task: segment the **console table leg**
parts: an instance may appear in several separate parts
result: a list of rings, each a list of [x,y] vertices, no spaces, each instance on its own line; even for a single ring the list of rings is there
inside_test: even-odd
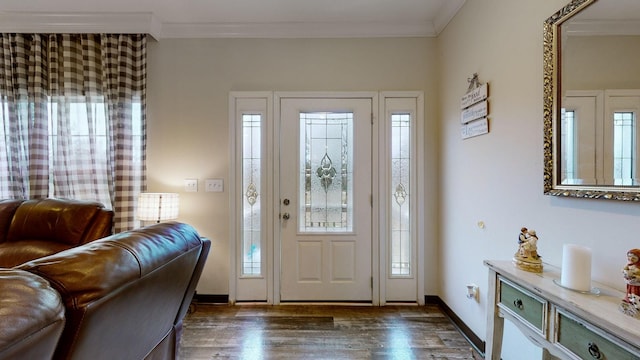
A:
[[[554,356],[545,348],[543,348],[542,351],[542,359],[545,360],[559,360],[560,358]]]
[[[487,310],[487,334],[485,354],[485,359],[492,360],[500,360],[502,347],[504,324],[504,319],[500,316],[496,305],[497,293],[497,279],[496,272],[490,269],[489,274],[489,279],[488,283],[489,287],[487,303],[489,307]]]

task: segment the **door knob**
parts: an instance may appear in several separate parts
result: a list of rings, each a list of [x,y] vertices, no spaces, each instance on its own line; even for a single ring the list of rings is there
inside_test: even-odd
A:
[[[289,199],[285,199],[284,198],[283,203],[285,206],[290,204],[290,200]]]
[[[288,213],[284,213],[282,216],[283,219],[286,220],[290,219],[290,214]]]

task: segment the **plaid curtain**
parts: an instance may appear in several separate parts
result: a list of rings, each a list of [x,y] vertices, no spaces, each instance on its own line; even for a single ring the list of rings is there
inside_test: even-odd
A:
[[[82,199],[99,201],[114,210],[114,232],[120,232],[138,226],[134,213],[137,196],[145,188],[146,106],[146,35],[98,34],[0,34],[0,170],[3,175],[0,181],[0,198],[19,198],[23,199],[51,197]]]

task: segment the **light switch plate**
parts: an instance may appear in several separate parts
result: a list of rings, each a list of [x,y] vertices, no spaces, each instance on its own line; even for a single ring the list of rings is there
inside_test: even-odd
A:
[[[223,192],[223,179],[206,179],[205,182],[205,191],[208,192]]]
[[[185,191],[188,192],[197,192],[198,190],[198,180],[196,179],[185,179],[184,181]]]

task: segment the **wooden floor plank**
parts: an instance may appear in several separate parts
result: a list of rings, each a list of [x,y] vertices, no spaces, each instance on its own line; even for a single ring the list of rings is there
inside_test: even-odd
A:
[[[232,359],[375,359],[480,359],[479,355],[472,350],[471,346],[437,306],[387,306],[383,307],[331,305],[242,305],[236,306],[205,304],[198,304],[195,311],[185,317],[179,356],[179,360]]]

